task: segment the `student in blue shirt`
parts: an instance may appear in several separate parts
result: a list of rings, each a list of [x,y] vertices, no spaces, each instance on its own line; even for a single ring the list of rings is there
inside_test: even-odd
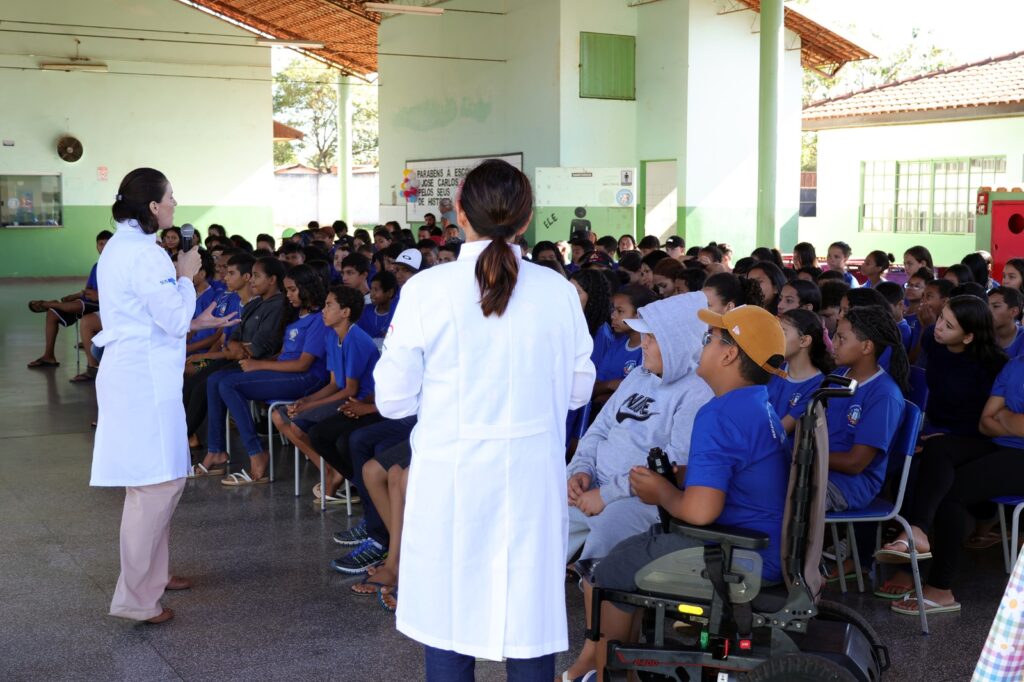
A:
[[[250,470],[229,475],[221,481],[224,486],[240,486],[269,481],[265,475],[270,458],[259,438],[248,405],[250,400],[272,401],[299,399],[320,388],[327,380],[325,337],[327,333],[320,314],[325,296],[323,280],[313,267],[303,264],[289,269],[284,279],[284,289],[288,304],[282,349],[275,360],[242,359],[238,362],[242,372],[217,372],[207,381],[209,443],[207,460],[215,465],[228,460],[224,427],[225,409],[231,412],[250,458]]]
[[[627,325],[625,321],[636,317],[638,309],[657,300],[656,295],[649,289],[640,285],[627,285],[613,295],[611,318],[608,328],[613,333],[608,342],[603,345],[599,355],[592,356],[596,370],[596,380],[593,396],[594,405],[592,413],[597,414],[599,408],[618,387],[624,378],[635,368],[642,365],[641,335]]]
[[[1004,349],[1010,359],[1015,358],[1024,350],[1024,327],[1019,326],[1021,315],[1024,310],[1024,297],[1018,289],[1000,286],[993,289],[988,293],[988,301],[993,319],[995,336],[998,345]]]
[[[379,351],[371,338],[355,322],[363,311],[363,296],[357,289],[345,286],[335,286],[328,292],[322,313],[322,320],[327,329],[325,337],[327,364],[331,377],[330,381],[319,390],[297,400],[287,407],[280,407],[272,414],[273,424],[319,468],[321,459],[307,435],[313,425],[338,414],[350,400],[363,401],[372,397],[374,390],[373,371],[379,358]],[[345,480],[332,467],[326,476],[326,494],[330,499]]]
[[[796,308],[779,315],[786,342],[784,376],[772,376],[767,387],[769,399],[787,434],[792,434],[799,419],[806,410],[812,393],[818,388],[826,375],[834,369],[834,363],[824,341],[824,328],[820,317],[812,311]]]
[[[396,296],[398,291],[397,280],[391,272],[382,271],[372,276],[369,292],[371,304],[364,307],[362,314],[358,317],[357,325],[372,338],[379,349],[382,345],[392,320],[397,302]]]
[[[839,511],[864,507],[880,493],[886,472],[887,452],[902,417],[905,393],[908,388],[909,365],[896,326],[888,309],[880,306],[850,308],[839,322],[834,343],[836,362],[846,368],[841,372],[859,383],[854,397],[830,400],[826,412],[829,434],[829,471],[827,509]],[[886,348],[893,349],[889,373],[881,368],[879,359]]]
[[[847,270],[847,262],[852,254],[852,249],[846,242],[838,241],[830,245],[827,252],[826,262],[828,266],[828,270],[838,272],[843,276],[843,281],[852,288],[857,288],[861,286],[857,279]]]
[[[697,526],[718,523],[764,532],[770,537],[769,548],[760,551],[763,561],[763,579],[774,582],[781,581],[781,532],[791,458],[780,422],[769,402],[766,385],[772,375],[779,374],[786,343],[778,320],[762,308],[741,306],[721,316],[705,309],[699,312],[700,319],[709,325],[697,372],[707,383],[716,396],[700,409],[694,421],[688,465],[676,475],[686,483],[681,490],[645,467],[635,467],[630,474],[630,485],[644,502],[661,506],[678,519]],[[647,533],[624,540],[596,565],[593,578],[596,586],[621,590],[636,590],[635,575],[638,569],[659,557],[681,549],[701,546],[702,542],[674,533],[662,533],[660,524],[655,524]],[[598,679],[602,679],[608,640],[630,641],[633,616],[619,605],[604,603],[601,612],[602,639],[597,648]]]
[[[196,304],[193,319],[197,318],[212,304],[216,303],[224,291],[211,285],[215,269],[214,260],[206,250],[200,250],[201,268],[192,280],[196,293]],[[207,350],[213,346],[220,333],[220,329],[204,329],[189,334],[186,350],[186,354],[189,355]]]
[[[913,346],[913,330],[905,316],[904,297],[904,288],[895,282],[883,281],[873,287],[885,300],[889,306],[901,336],[901,342],[908,355]]]

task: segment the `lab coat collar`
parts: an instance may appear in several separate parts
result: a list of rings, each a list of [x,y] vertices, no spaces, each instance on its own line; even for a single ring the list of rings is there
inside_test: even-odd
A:
[[[458,260],[476,260],[491,242],[492,240],[484,239],[471,242],[467,242],[461,245]],[[522,259],[522,250],[517,247],[513,248],[514,245],[508,244],[507,246],[511,248],[518,261]]]
[[[143,232],[139,223],[133,218],[126,221],[118,221],[116,224],[116,229],[119,231],[124,230],[128,231]]]

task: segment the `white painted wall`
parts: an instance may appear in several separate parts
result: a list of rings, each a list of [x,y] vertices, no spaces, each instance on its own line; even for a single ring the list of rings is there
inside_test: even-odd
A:
[[[924,243],[931,251],[937,262],[944,265],[959,261],[963,254],[976,249],[974,235],[930,235],[862,233],[857,230],[860,205],[861,162],[869,160],[906,160],[972,156],[1005,155],[1007,159],[1006,188],[1024,185],[1024,117],[822,130],[818,136],[818,173],[817,218],[800,220],[800,238],[813,242],[821,248],[837,238],[851,243],[856,257],[874,249],[884,249],[900,256],[905,249],[915,244]]]
[[[274,176],[274,195],[273,218],[275,230],[279,234],[286,228],[304,228],[310,220],[317,220],[322,224],[329,224],[337,219],[337,209],[340,204],[340,186],[337,174],[278,174]],[[349,221],[351,225],[374,225],[379,223],[378,182],[380,174],[361,172],[352,175],[349,180]]]

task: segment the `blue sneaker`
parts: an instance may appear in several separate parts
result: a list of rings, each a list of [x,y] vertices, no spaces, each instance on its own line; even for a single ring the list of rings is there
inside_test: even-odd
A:
[[[365,573],[369,567],[374,566],[384,561],[388,556],[388,551],[371,538],[368,538],[350,553],[342,557],[332,560],[331,567],[336,571],[347,574],[358,574]]]
[[[347,530],[334,533],[333,538],[336,543],[343,546],[355,546],[359,545],[369,537],[365,521],[361,521],[358,525]]]

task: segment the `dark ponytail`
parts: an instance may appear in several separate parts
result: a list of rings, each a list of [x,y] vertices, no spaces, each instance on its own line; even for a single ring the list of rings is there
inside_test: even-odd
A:
[[[891,349],[890,367],[888,373],[906,397],[909,393],[909,362],[902,341],[902,337],[894,320],[889,306],[869,305],[861,307],[852,307],[846,312],[845,318],[860,341],[869,340],[874,344],[876,361],[887,347]]]
[[[152,168],[138,168],[128,173],[121,182],[112,209],[112,216],[115,221],[122,222],[134,219],[145,234],[154,234],[159,228],[157,218],[148,207],[151,202],[160,203],[166,193],[169,182],[164,174]]]
[[[889,268],[895,261],[894,255],[880,250],[870,251],[866,258],[871,258],[876,265],[884,270]]]
[[[528,223],[532,215],[533,193],[528,178],[520,171],[503,160],[489,159],[466,174],[459,196],[459,202],[473,231],[490,242],[478,258],[475,269],[475,274],[481,295],[480,305],[485,317],[496,315],[500,317],[507,309],[518,278],[519,262],[509,243],[520,229]]]
[[[809,358],[813,366],[825,375],[829,374],[836,366],[824,340],[824,325],[820,316],[816,313],[806,309],[798,308],[787,311],[779,316],[784,322],[789,322],[801,336],[810,336],[812,341],[809,351]]]

